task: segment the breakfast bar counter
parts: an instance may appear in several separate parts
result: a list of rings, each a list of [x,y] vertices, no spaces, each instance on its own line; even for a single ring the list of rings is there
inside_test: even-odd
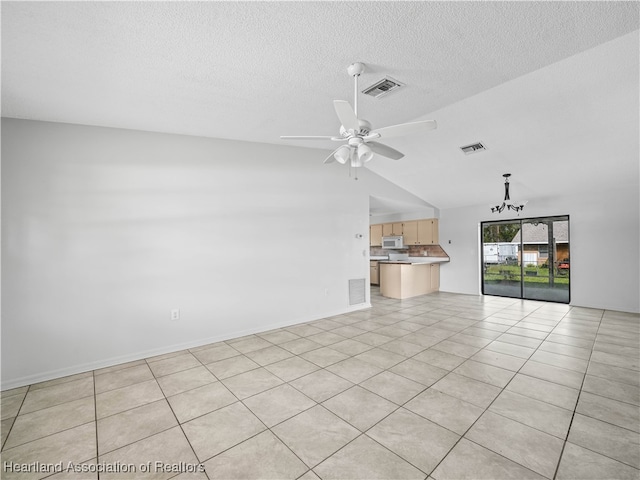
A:
[[[439,274],[440,264],[449,261],[449,257],[433,257],[423,259],[396,261],[391,260],[379,262],[380,292],[383,296],[396,299],[405,299],[433,292],[439,290]]]

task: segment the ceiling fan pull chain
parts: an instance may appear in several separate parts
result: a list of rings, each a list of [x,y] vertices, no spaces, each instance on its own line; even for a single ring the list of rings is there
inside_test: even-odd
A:
[[[351,162],[349,162],[349,178],[353,177],[352,176],[352,171],[354,180],[358,180],[358,168],[354,167],[353,166]]]

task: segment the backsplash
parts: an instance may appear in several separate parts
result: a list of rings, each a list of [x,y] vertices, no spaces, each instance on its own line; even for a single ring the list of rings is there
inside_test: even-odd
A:
[[[391,249],[385,249],[381,247],[370,247],[370,256],[390,255],[388,253],[406,253],[411,257],[419,257],[423,256],[438,257],[448,257],[448,254],[444,251],[440,245],[411,245],[406,248],[397,250],[397,249],[389,250]],[[427,255],[423,254],[427,251]]]

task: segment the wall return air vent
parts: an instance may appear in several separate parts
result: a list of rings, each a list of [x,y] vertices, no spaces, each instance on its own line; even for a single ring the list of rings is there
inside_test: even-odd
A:
[[[362,93],[377,98],[381,97],[393,91],[398,89],[405,85],[400,82],[389,77],[386,77],[381,80],[363,90]]]
[[[349,305],[354,305],[361,304],[366,302],[365,279],[349,279]]]
[[[486,150],[486,148],[482,143],[478,142],[473,144],[461,147],[460,146],[461,151],[467,155],[474,153],[478,153],[478,152]]]

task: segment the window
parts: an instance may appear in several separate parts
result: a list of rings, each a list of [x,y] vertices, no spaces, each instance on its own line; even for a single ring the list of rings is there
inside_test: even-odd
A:
[[[538,245],[538,253],[540,258],[547,258],[548,256],[548,244],[543,244],[545,245]]]

